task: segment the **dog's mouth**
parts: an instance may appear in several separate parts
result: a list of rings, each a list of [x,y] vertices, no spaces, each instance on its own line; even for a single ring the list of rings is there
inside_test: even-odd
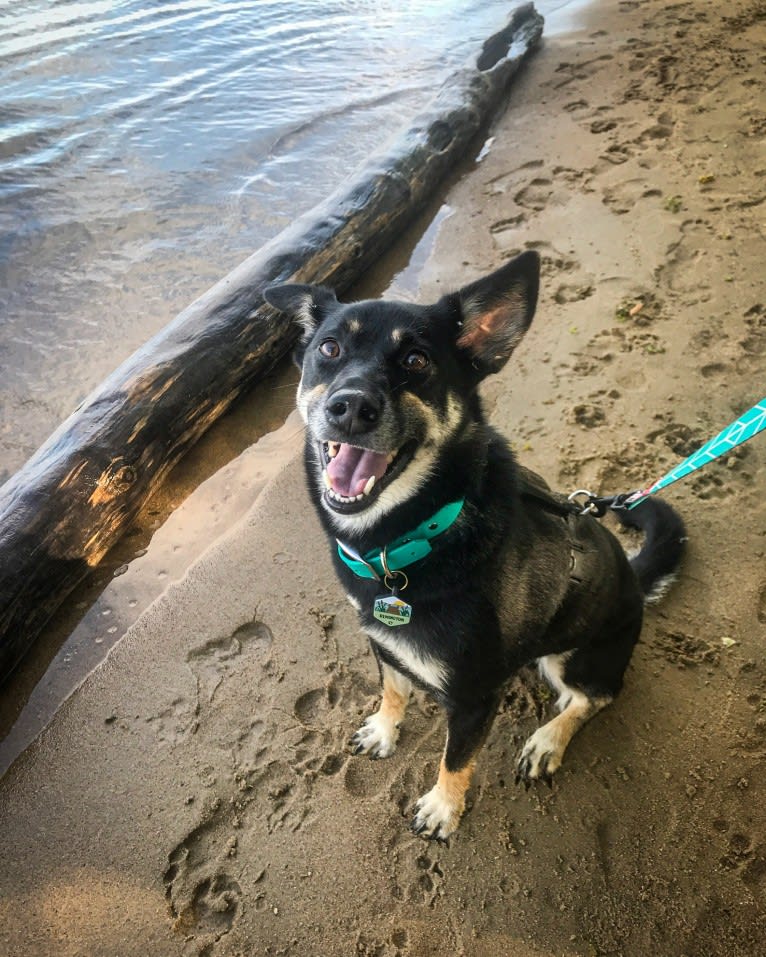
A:
[[[414,454],[416,443],[411,441],[399,449],[388,452],[380,452],[339,442],[328,441],[319,443],[321,460],[324,464],[323,477],[326,488],[324,499],[327,505],[334,510],[346,514],[363,510],[368,507],[390,482],[400,474]]]

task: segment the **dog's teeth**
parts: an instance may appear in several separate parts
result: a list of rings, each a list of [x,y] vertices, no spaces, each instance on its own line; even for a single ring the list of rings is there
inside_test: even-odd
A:
[[[362,493],[363,496],[369,495],[374,485],[376,480],[374,474],[368,478]]]
[[[326,488],[332,492],[332,483],[328,473],[326,469],[322,473],[323,480]]]
[[[332,459],[339,453],[340,443],[332,442],[328,442],[327,447],[328,456]]]

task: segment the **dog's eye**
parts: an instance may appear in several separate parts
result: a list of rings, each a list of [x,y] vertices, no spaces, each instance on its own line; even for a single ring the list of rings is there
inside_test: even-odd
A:
[[[332,339],[325,339],[319,346],[319,350],[325,357],[333,359],[337,358],[340,354],[340,347],[336,340]]]
[[[418,372],[423,372],[430,364],[430,358],[426,353],[420,350],[412,350],[406,354],[402,360],[402,364],[407,371]]]

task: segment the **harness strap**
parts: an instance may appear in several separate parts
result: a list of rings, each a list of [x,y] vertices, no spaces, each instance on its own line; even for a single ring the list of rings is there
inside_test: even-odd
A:
[[[581,507],[577,504],[564,498],[561,498],[539,486],[532,486],[527,480],[520,492],[522,498],[550,513],[566,521],[569,533],[570,557],[570,579],[574,585],[582,585],[586,578],[585,567],[588,550],[579,539],[577,532],[577,521],[583,513]]]

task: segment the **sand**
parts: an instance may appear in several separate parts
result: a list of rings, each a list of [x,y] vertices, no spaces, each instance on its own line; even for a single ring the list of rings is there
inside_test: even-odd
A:
[[[514,787],[514,756],[553,701],[531,670],[511,683],[478,767],[469,812],[449,846],[425,843],[406,829],[412,805],[433,779],[443,743],[444,722],[427,698],[417,696],[395,757],[377,763],[348,754],[347,738],[376,703],[375,665],[329,566],[296,456],[267,487],[250,511],[145,612],[0,783],[0,953],[20,957],[87,955],[312,955],[520,957],[619,955],[753,956],[764,953],[766,870],[766,632],[765,513],[761,483],[766,440],[758,440],[667,493],[689,523],[689,550],[680,581],[662,605],[650,611],[621,697],[577,736],[551,789]],[[765,3],[602,2],[587,11],[577,32],[548,40],[521,78],[484,158],[450,190],[418,278],[424,300],[491,270],[517,250],[534,247],[543,255],[543,290],[536,322],[511,364],[484,391],[492,421],[510,436],[521,459],[562,489],[628,490],[652,480],[762,396],[766,327],[763,269]]]

